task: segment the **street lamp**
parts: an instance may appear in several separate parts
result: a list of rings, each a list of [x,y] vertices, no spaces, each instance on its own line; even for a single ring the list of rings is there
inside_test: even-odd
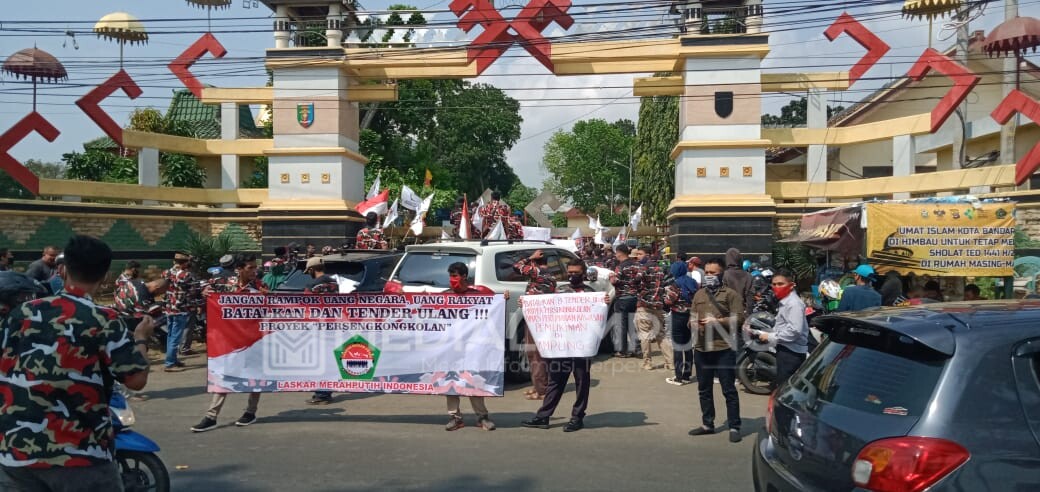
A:
[[[628,205],[628,213],[631,214],[632,212],[632,197],[633,175],[633,164],[634,156],[633,151],[630,151],[630,159],[628,165],[623,164],[617,161],[606,161],[609,163],[623,168],[627,168],[629,172],[629,182]]]

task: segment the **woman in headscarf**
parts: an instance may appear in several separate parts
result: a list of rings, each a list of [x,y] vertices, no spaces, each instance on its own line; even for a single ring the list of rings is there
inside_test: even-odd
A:
[[[673,385],[682,386],[692,382],[693,354],[692,334],[689,326],[690,316],[690,309],[693,296],[699,286],[697,282],[687,274],[687,264],[681,261],[673,262],[670,268],[670,273],[673,280],[665,289],[665,306],[671,310],[671,329],[674,359],[674,376],[666,378],[666,382]]]

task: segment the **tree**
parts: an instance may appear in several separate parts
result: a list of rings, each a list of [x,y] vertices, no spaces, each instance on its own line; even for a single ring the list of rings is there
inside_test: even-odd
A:
[[[539,196],[539,191],[535,188],[526,186],[522,184],[518,183],[512,189],[509,194],[504,197],[505,201],[515,210],[522,210]]]
[[[625,124],[609,123],[601,119],[577,121],[571,131],[557,131],[545,145],[543,163],[550,176],[545,187],[571,203],[580,210],[591,213],[620,202],[627,202],[629,172],[627,168],[634,139],[623,131]]]
[[[173,154],[162,152],[159,158],[163,186],[202,188],[206,180],[205,170],[198,166],[197,160],[194,156],[179,154]],[[138,131],[194,138],[198,136],[196,130],[190,123],[180,120],[175,120],[153,108],[135,109],[130,116],[129,129]],[[132,182],[137,182],[137,169],[135,161]]]
[[[667,209],[674,196],[675,165],[670,155],[679,137],[679,98],[672,96],[653,96],[641,98],[638,129],[636,135],[634,148],[635,164],[633,190],[634,199],[642,204],[644,222],[650,224],[665,224]]]
[[[65,175],[65,168],[62,164],[44,162],[34,159],[28,159],[23,165],[40,178],[55,179],[64,179]],[[0,198],[17,199],[34,199],[33,195],[5,172],[0,169]]]
[[[781,108],[781,115],[778,116],[769,114],[763,115],[761,121],[762,125],[769,126],[803,126],[807,124],[807,98],[802,97],[789,103]],[[829,118],[845,109],[843,106],[832,107],[828,105],[827,112],[827,117]]]
[[[67,178],[76,180],[134,184],[138,182],[138,168],[136,159],[125,157],[109,151],[97,148],[86,148],[83,153],[77,152],[66,153],[62,155],[62,160],[65,164]]]

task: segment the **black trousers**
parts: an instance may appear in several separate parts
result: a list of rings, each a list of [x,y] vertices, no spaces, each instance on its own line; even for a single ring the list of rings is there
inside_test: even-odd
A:
[[[729,349],[711,352],[695,351],[694,356],[702,417],[702,425],[707,428],[714,428],[715,412],[713,385],[714,378],[718,377],[725,400],[727,412],[727,423],[730,429],[739,429],[741,425],[739,402],[739,395],[736,388],[736,352]]]
[[[555,359],[545,359],[548,369],[548,384],[542,406],[535,415],[540,418],[546,418],[551,417],[560,402],[571,373],[574,374],[577,396],[571,414],[573,419],[583,419],[586,413],[590,389],[590,376],[591,358],[559,358]]]
[[[692,337],[691,328],[689,327],[690,313],[674,312],[671,313],[671,333],[673,345],[674,363],[675,378],[681,381],[687,381],[692,378],[693,362],[694,355],[691,341]]]
[[[774,388],[778,387],[787,381],[798,369],[807,358],[807,354],[799,354],[781,345],[777,345],[776,356],[777,377],[774,383]]]

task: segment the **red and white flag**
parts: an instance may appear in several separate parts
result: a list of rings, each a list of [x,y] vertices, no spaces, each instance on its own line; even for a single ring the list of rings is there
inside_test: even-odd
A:
[[[370,211],[379,215],[387,214],[389,197],[389,190],[387,189],[375,195],[375,196],[357,204],[356,209],[361,216],[366,216]]]
[[[464,201],[462,207],[462,214],[459,226],[459,237],[464,240],[468,240],[470,237],[471,226],[468,208],[468,199],[464,196]]]

